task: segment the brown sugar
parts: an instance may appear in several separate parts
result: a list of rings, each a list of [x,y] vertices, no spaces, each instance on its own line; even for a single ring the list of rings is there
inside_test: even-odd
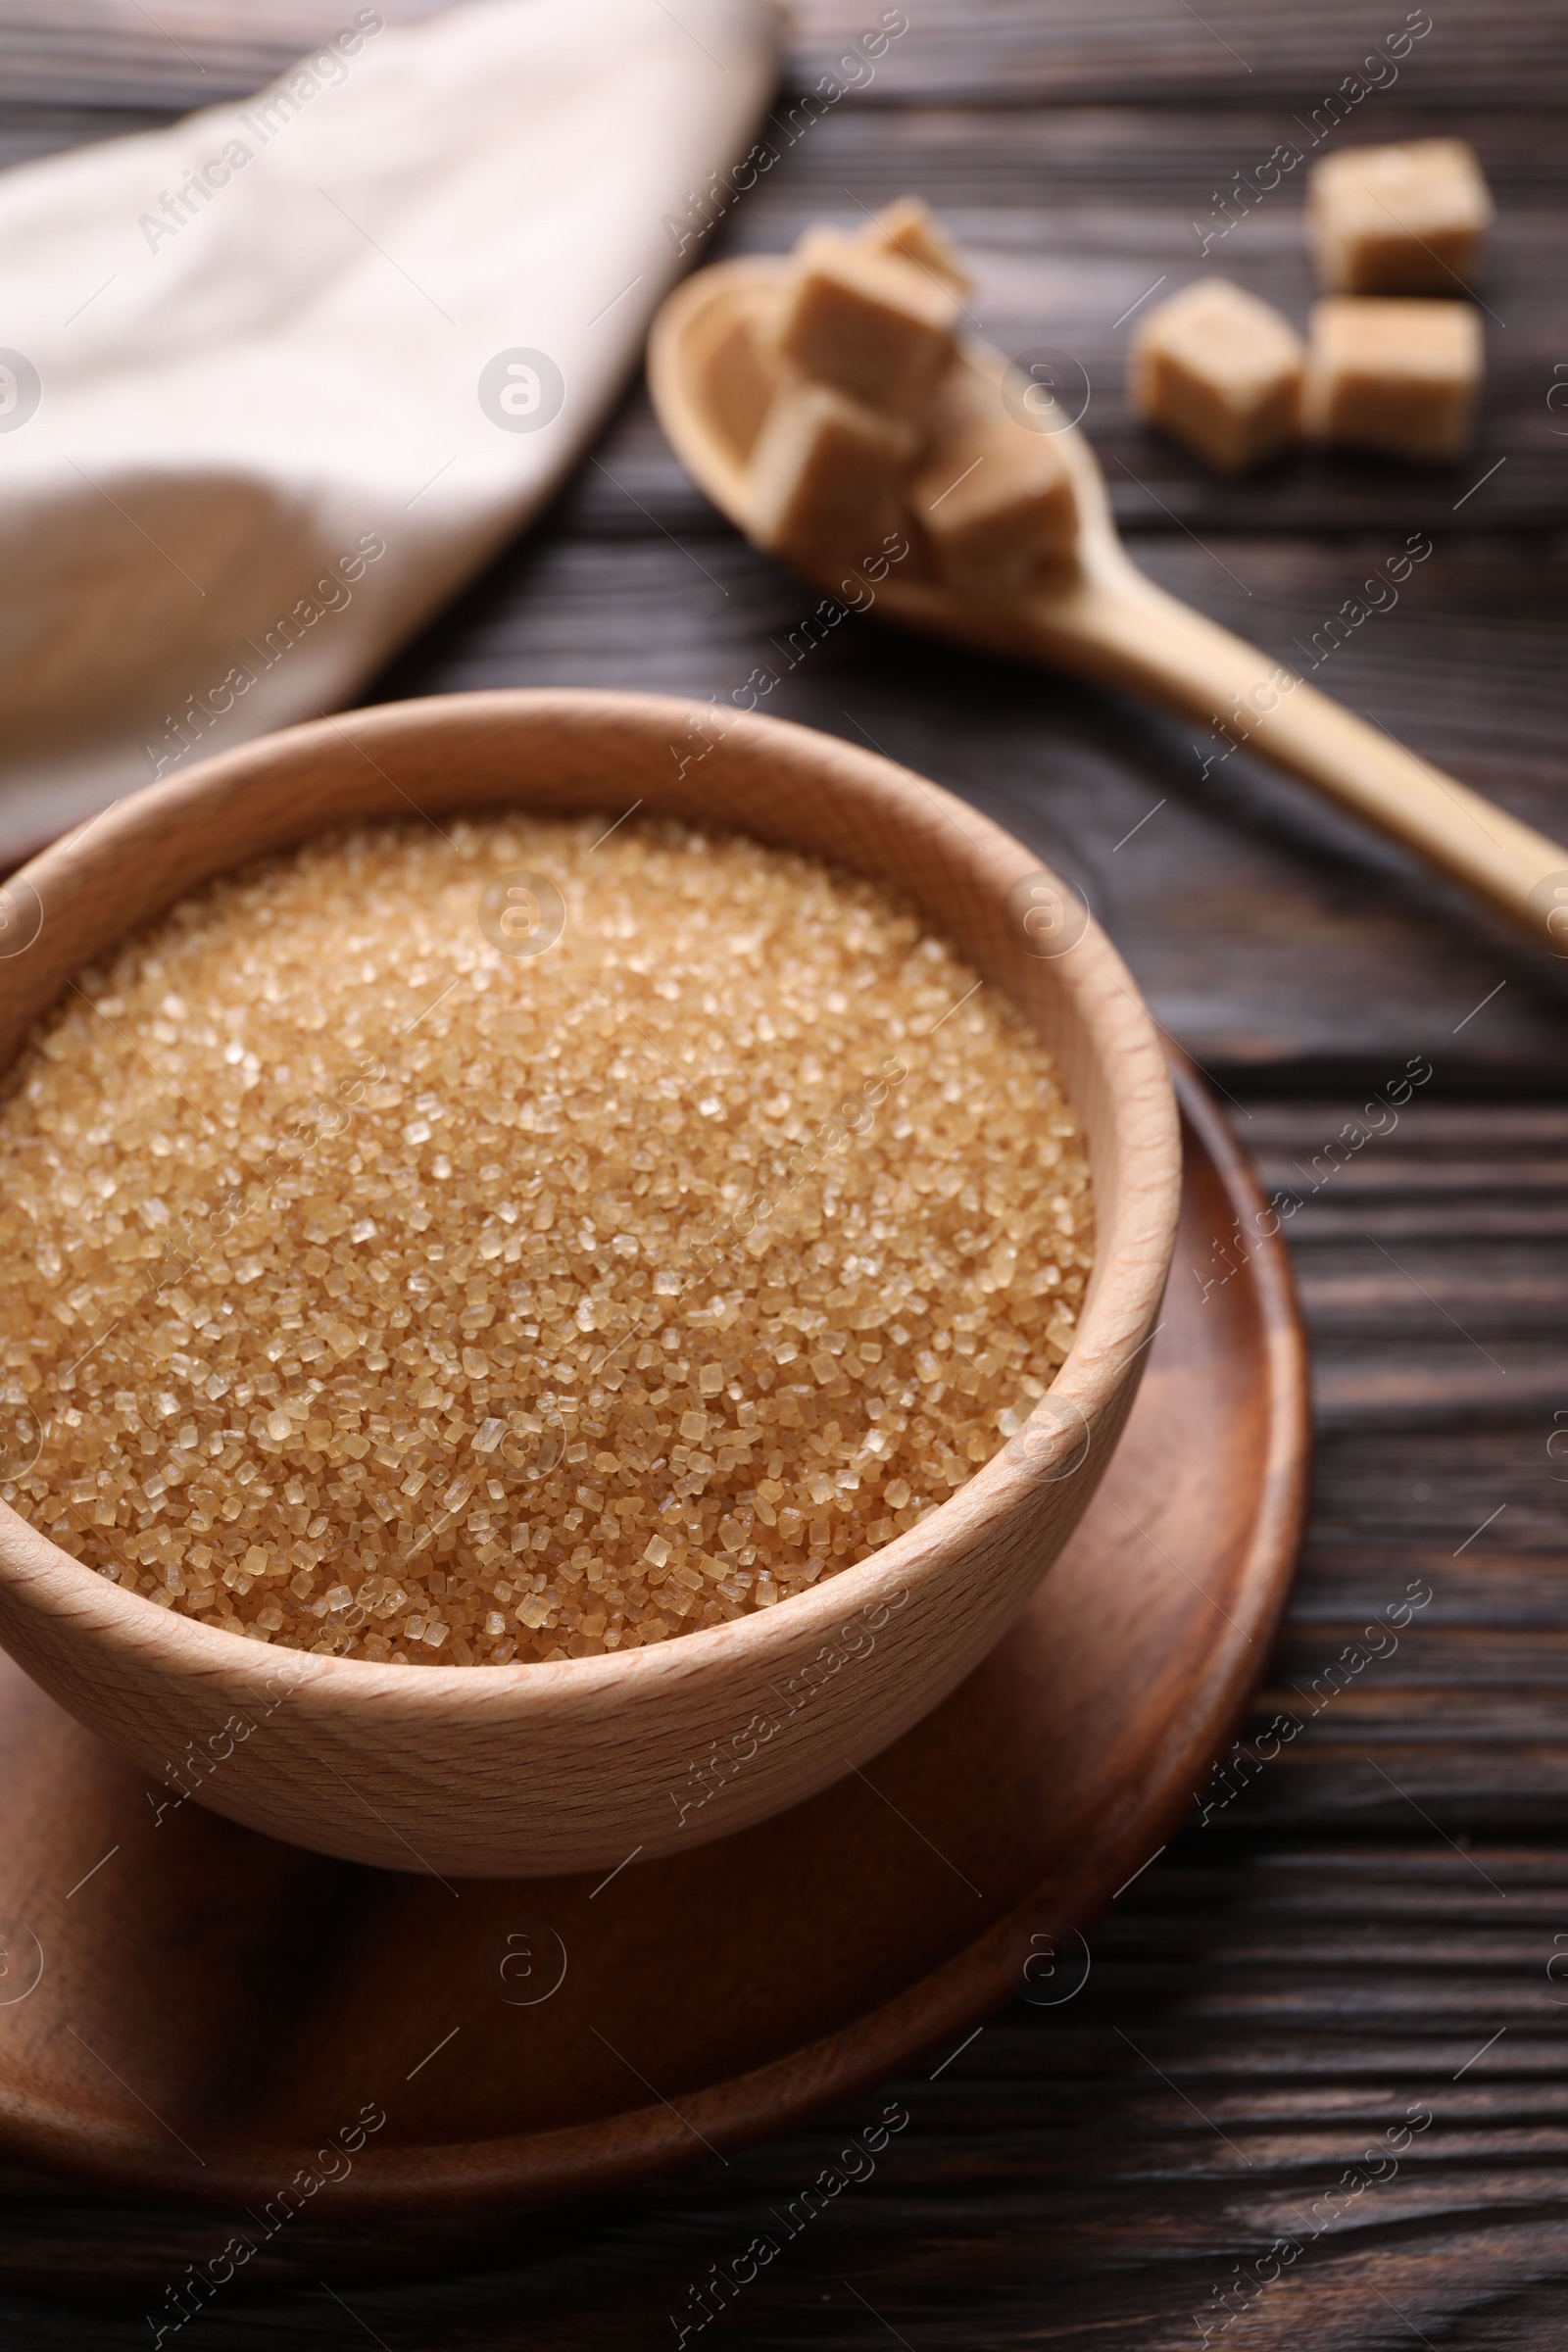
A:
[[[1298,434],[1305,349],[1283,316],[1227,279],[1200,279],[1155,308],[1133,333],[1129,387],[1131,404],[1140,417],[1182,443],[1218,471],[1237,474],[1269,460],[1291,445]]]
[[[958,250],[920,198],[908,194],[884,207],[855,240],[876,253],[909,263],[940,282],[958,298],[972,290]]]
[[[1493,215],[1492,200],[1473,148],[1463,140],[1441,138],[1393,145],[1345,148],[1315,163],[1308,181],[1307,220],[1320,281],[1327,291],[1359,294],[1430,294],[1452,298],[1467,291],[1478,263],[1482,239]]]
[[[1031,586],[1042,572],[1070,561],[1076,542],[1078,509],[1058,436],[1018,423],[1005,408],[999,389],[961,357],[943,377],[932,405],[930,444],[921,466],[909,485],[909,507],[946,584],[976,597],[1009,597]]]
[[[807,563],[839,557],[852,563],[865,561],[900,518],[902,479],[916,444],[913,428],[904,420],[876,413],[826,384],[789,379],[778,389],[752,454],[750,481],[755,532],[764,546]]]
[[[1479,318],[1466,302],[1341,296],[1321,299],[1313,309],[1311,353],[1305,400],[1306,430],[1326,442],[1368,449],[1416,462],[1439,463],[1461,455],[1470,438],[1483,368],[1483,340]]]
[[[826,227],[809,229],[797,246],[797,264],[777,338],[782,362],[874,409],[904,417],[914,417],[951,354],[957,305],[952,290],[925,268]]]
[[[863,1557],[951,1495],[1022,1423],[1070,1345],[1090,1264],[1093,1207],[1079,1131],[1047,1056],[1016,1012],[883,889],[793,855],[676,824],[505,817],[344,832],[206,887],[75,984],[20,1060],[0,1116],[0,1258],[6,1290],[4,1407],[43,1432],[35,1460],[4,1464],[0,1494],[70,1552],[126,1590],[228,1632],[353,1658],[465,1665],[591,1655],[739,1618]]]

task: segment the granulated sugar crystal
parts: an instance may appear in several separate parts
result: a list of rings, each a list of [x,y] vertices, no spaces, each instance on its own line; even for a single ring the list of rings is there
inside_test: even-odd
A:
[[[590,1655],[735,1619],[866,1556],[947,1498],[1019,1428],[1069,1348],[1091,1260],[1093,1209],[1079,1131],[1047,1056],[1012,1008],[885,890],[790,854],[671,824],[508,817],[340,833],[204,889],[72,988],[20,1062],[0,1117],[0,1274],[6,1298],[0,1494],[67,1550],[123,1588],[228,1632],[342,1656],[459,1666]]]

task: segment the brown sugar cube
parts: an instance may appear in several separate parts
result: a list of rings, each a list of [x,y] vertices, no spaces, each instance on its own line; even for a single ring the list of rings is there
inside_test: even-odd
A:
[[[1474,150],[1463,140],[1443,138],[1396,145],[1343,149],[1316,163],[1308,182],[1307,223],[1321,285],[1328,291],[1368,294],[1389,293],[1456,295],[1465,289],[1478,262],[1481,241],[1494,210]]]
[[[918,444],[914,428],[903,420],[877,413],[826,384],[791,379],[778,390],[753,453],[749,478],[755,533],[761,543],[809,569],[818,561],[859,561],[872,552],[899,518],[901,485]]]
[[[858,240],[863,248],[891,259],[904,260],[938,280],[957,297],[971,290],[958,248],[945,232],[920,198],[910,195],[896,200],[879,212]]]
[[[1305,351],[1285,318],[1229,281],[1216,278],[1197,281],[1155,308],[1134,332],[1128,391],[1135,414],[1187,447],[1218,471],[1238,474],[1277,455],[1298,436]]]
[[[1069,559],[1076,539],[1077,512],[1071,478],[1058,437],[1016,422],[1004,406],[1000,389],[960,360],[940,383],[932,412],[932,440],[906,494],[939,574],[950,587],[977,597],[1006,598],[1027,587],[1041,572]]]
[[[1305,405],[1306,430],[1321,440],[1424,462],[1450,460],[1461,453],[1469,437],[1483,364],[1482,331],[1475,310],[1463,302],[1334,296],[1315,304]]]
[[[870,250],[830,229],[813,229],[800,242],[798,270],[777,338],[780,357],[807,375],[832,385],[869,407],[906,417],[917,414],[953,348],[953,326],[958,309],[953,293],[911,263]]]

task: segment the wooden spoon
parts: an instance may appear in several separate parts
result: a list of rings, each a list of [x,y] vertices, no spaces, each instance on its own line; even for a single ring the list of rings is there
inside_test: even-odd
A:
[[[1155,586],[1131,563],[1116,534],[1101,471],[1085,436],[1063,421],[1057,438],[1074,479],[1080,520],[1076,567],[1020,596],[992,602],[965,597],[932,578],[891,568],[875,592],[882,611],[927,632],[1131,689],[1249,745],[1421,856],[1559,956],[1568,956],[1568,852],[1425,761],[1297,676]],[[665,302],[654,322],[648,359],[653,405],[674,449],[708,496],[756,542],[745,453],[755,421],[742,397],[724,398],[722,347],[777,315],[791,265],[784,256],[716,264],[688,278]],[[966,357],[1001,389],[1009,364],[987,345],[966,343]],[[825,563],[809,576],[835,594],[845,589],[843,562]]]

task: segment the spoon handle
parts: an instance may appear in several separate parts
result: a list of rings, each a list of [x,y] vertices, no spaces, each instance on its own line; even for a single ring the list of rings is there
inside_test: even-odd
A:
[[[1085,581],[1069,609],[1042,632],[1056,657],[1112,684],[1133,689],[1257,751],[1415,852],[1560,956],[1568,953],[1568,851],[1427,762],[1298,676],[1160,590],[1129,564],[1110,578]]]

